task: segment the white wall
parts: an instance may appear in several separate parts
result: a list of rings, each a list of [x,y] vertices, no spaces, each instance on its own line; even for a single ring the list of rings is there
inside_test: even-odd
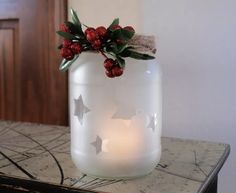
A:
[[[140,10],[141,5],[138,0],[114,0],[116,1],[108,0],[101,0],[97,1],[91,0],[68,0],[68,7],[71,8],[75,9],[78,11],[80,20],[90,26],[97,26],[101,25],[108,26],[111,24],[112,20],[119,17],[120,21],[120,22],[123,26],[130,25],[132,24],[135,28],[139,30],[141,25],[141,8]],[[124,5],[125,2],[125,7]]]
[[[236,180],[236,101],[236,12],[236,0],[180,0],[176,1],[172,0],[150,0],[143,3],[143,15],[145,23],[145,28],[147,32],[154,32],[158,37],[158,57],[163,69],[163,94],[164,100],[163,131],[164,135],[226,142],[231,144],[232,151],[230,156],[220,175],[219,182],[219,192],[235,193],[234,183],[231,182]]]
[[[131,0],[121,0],[117,1],[105,0],[96,1],[90,0],[69,0],[69,6],[78,10],[81,20],[91,25],[109,24],[114,17],[121,17],[121,22],[125,25],[134,23],[139,32],[144,32],[148,34],[156,34],[158,42],[158,57],[163,69],[163,135],[187,138],[202,139],[230,143],[232,149],[231,154],[227,162],[221,171],[219,179],[219,192],[235,193],[234,183],[236,178],[236,101],[236,10],[236,0]]]

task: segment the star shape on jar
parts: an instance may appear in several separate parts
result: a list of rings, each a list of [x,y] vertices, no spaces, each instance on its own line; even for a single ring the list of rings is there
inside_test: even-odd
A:
[[[97,136],[95,141],[90,144],[95,147],[96,151],[96,154],[99,154],[101,152],[108,152],[107,146],[108,140],[102,140],[101,137]]]
[[[153,132],[155,131],[157,123],[157,116],[158,115],[154,114],[150,116],[149,117],[149,125],[148,123],[147,128],[151,128]]]
[[[80,95],[78,99],[74,99],[75,107],[74,115],[77,116],[78,119],[81,125],[83,125],[83,120],[84,114],[88,113],[89,111],[90,113],[90,109],[84,104],[82,96]]]

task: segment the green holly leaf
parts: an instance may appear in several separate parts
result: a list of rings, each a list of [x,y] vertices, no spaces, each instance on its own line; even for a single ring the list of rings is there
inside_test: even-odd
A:
[[[147,54],[137,52],[130,50],[129,49],[130,54],[129,57],[140,60],[148,60],[155,59],[155,57]]]
[[[113,38],[113,40],[122,39],[123,41],[122,32],[121,34],[121,29],[117,29],[117,30],[111,32],[110,36],[112,40]]]
[[[103,47],[103,51],[106,52],[111,52],[112,50],[112,48],[110,46],[106,45],[106,47]]]
[[[78,38],[74,35],[66,32],[61,31],[57,31],[56,33],[66,39],[72,40]]]
[[[65,24],[70,30],[72,34],[77,34],[80,38],[84,38],[85,37],[83,32],[82,29],[83,28],[80,28],[73,23],[69,21],[66,21]]]
[[[112,31],[110,36],[112,36],[110,37],[114,40],[120,39],[119,40],[127,41],[130,40],[133,36],[134,35],[134,31],[130,31],[122,29],[118,29],[113,31]]]
[[[141,53],[131,50],[128,48],[129,49],[125,49],[122,53],[118,54],[123,57],[128,57],[140,60],[148,60],[155,59],[155,57],[147,54]]]
[[[111,24],[108,28],[110,31],[112,28],[112,26],[117,25],[119,25],[119,18],[115,18]]]
[[[129,44],[121,44],[117,46],[118,48],[118,54],[122,53],[124,50],[129,49],[134,47],[127,45]]]
[[[127,48],[123,50],[119,55],[122,57],[129,57],[130,54],[129,49],[130,48]]]
[[[77,14],[74,9],[69,10],[71,11],[72,19],[73,23],[77,25],[80,25],[81,27],[81,24],[77,15]]]
[[[112,43],[112,45],[111,43],[109,47],[113,53],[117,54],[118,52],[117,44],[116,43]]]
[[[128,30],[124,29],[122,29],[122,32],[123,36],[129,40],[130,39],[134,36],[135,32],[135,31]]]
[[[116,57],[118,63],[121,68],[124,68],[125,66],[125,60],[119,56],[117,54]]]
[[[111,43],[106,47],[105,51],[108,52],[106,51],[111,52],[112,52],[116,54],[121,54],[119,53],[123,52],[123,50],[129,47],[131,47],[126,44],[118,44],[114,42],[113,42]]]
[[[83,32],[80,20],[79,19],[76,12],[74,11],[76,10],[71,9],[70,12],[71,10],[72,19],[73,23],[77,29],[77,33],[82,35],[83,33]]]
[[[68,69],[72,64],[79,56],[80,55],[75,55],[73,59],[71,60],[69,60],[63,59],[59,67],[59,70],[64,71],[68,70]]]

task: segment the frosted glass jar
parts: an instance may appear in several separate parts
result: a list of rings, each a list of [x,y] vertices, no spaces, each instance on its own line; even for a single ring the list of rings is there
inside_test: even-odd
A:
[[[122,76],[114,78],[110,78],[106,77],[103,65],[104,58],[101,55],[93,53],[83,53],[70,68],[69,75],[69,90],[70,112],[71,142],[71,153],[73,161],[79,170],[83,173],[102,178],[131,178],[145,175],[151,172],[159,162],[161,154],[161,135],[162,115],[161,72],[156,60],[151,60],[145,61],[126,58],[126,67]]]

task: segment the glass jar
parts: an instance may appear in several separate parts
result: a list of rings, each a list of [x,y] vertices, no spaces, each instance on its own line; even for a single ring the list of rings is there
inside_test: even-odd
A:
[[[101,55],[94,53],[83,53],[73,64],[70,68],[69,75],[69,90],[71,141],[71,153],[73,161],[79,170],[83,173],[102,178],[121,178],[126,179],[145,175],[151,172],[159,162],[161,154],[161,136],[162,114],[162,102],[161,73],[160,68],[156,60],[138,60],[126,58],[126,67],[122,76],[113,78],[108,78],[105,74],[105,70],[103,66],[104,59]]]

